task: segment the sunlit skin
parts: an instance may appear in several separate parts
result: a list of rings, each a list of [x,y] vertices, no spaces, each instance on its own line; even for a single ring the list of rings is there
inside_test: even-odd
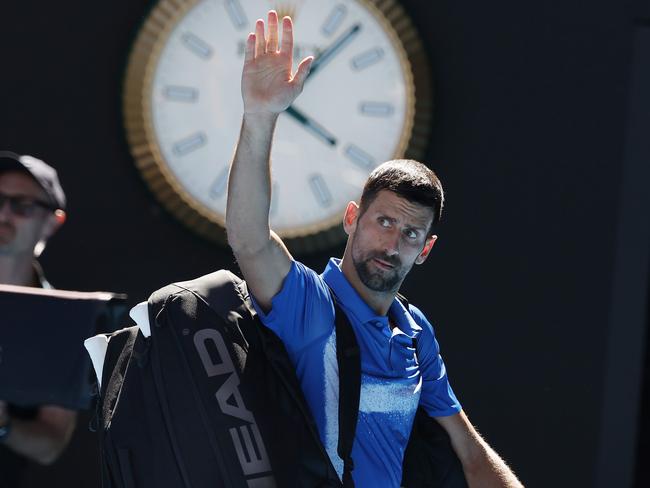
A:
[[[433,210],[405,199],[390,191],[381,190],[362,214],[359,206],[354,201],[348,204],[344,218],[344,228],[349,237],[341,266],[343,273],[363,299],[379,314],[385,315],[404,279],[414,264],[421,264],[425,262],[438,236],[428,234],[433,218]]]

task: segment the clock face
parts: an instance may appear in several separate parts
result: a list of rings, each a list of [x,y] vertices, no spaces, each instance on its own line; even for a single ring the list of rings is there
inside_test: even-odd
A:
[[[322,58],[319,66],[313,70],[295,104],[279,117],[272,150],[272,186],[271,227],[291,244],[307,240],[313,245],[332,243],[332,235],[340,234],[340,223],[347,202],[358,199],[367,175],[381,162],[404,155],[409,147],[416,118],[415,80],[408,50],[417,52],[418,42],[403,43],[404,32],[417,39],[401,9],[390,2],[382,2],[383,12],[370,0],[301,0],[272,2],[267,0],[227,0],[177,1],[164,0],[155,7],[141,31],[130,60],[125,95],[125,111],[127,131],[132,151],[144,176],[164,204],[181,220],[205,235],[220,238],[225,217],[228,170],[240,128],[243,109],[240,86],[246,36],[254,30],[254,22],[271,8],[294,19],[295,44],[294,51],[295,64],[308,55]],[[403,28],[399,32],[389,23],[386,15]],[[328,233],[329,239],[317,239]]]

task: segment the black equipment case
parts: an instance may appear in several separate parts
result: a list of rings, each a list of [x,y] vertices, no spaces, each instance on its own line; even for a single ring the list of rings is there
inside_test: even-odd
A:
[[[135,326],[111,334],[105,359],[97,408],[103,488],[203,488],[342,487],[341,483],[319,439],[315,425],[282,342],[256,318],[245,283],[232,273],[222,270],[191,281],[169,285],[153,293],[148,302],[151,337],[145,338]],[[404,485],[409,488],[428,487],[462,488],[466,485],[460,464],[444,431],[422,412],[418,412],[405,462]],[[341,446],[352,442],[342,431],[338,453],[349,454]],[[347,375],[356,373],[349,367]]]

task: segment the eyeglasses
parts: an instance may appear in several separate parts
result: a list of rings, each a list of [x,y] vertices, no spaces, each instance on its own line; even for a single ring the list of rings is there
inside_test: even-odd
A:
[[[11,196],[3,194],[0,194],[0,210],[2,210],[7,202],[11,212],[16,216],[29,218],[35,215],[37,208],[42,208],[51,211],[57,210],[54,206],[49,203],[23,196]]]

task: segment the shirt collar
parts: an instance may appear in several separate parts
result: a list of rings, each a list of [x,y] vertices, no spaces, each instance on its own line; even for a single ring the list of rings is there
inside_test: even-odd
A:
[[[388,325],[388,317],[376,314],[360,296],[344,275],[340,267],[341,260],[337,258],[331,258],[322,274],[324,280],[334,292],[341,306],[349,313],[355,316],[358,321],[362,323],[370,322],[374,325],[381,326]],[[389,309],[389,313],[397,322],[398,328],[409,337],[413,337],[419,333],[421,328],[413,319],[411,315],[397,298],[395,298]]]

